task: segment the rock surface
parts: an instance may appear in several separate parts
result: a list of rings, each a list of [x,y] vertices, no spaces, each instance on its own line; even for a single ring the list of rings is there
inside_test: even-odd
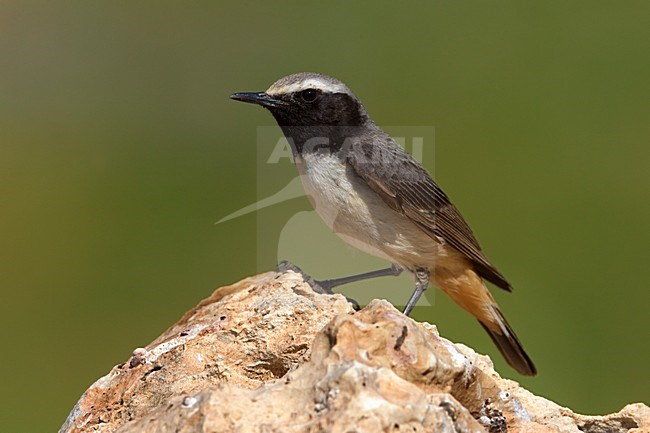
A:
[[[80,399],[59,432],[262,432],[518,432],[633,433],[650,432],[650,407],[639,403],[628,405],[618,413],[600,417],[580,415],[533,394],[496,374],[489,358],[440,337],[434,325],[412,321],[385,301],[374,301],[356,313],[342,295],[316,294],[299,273],[287,271],[262,274],[216,290],[146,348],[136,349],[132,357],[93,384]]]

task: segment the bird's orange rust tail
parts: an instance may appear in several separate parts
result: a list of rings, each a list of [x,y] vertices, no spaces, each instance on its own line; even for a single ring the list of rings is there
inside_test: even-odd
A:
[[[531,376],[537,373],[536,367],[524,350],[517,336],[497,306],[496,302],[483,282],[476,272],[468,266],[464,265],[453,269],[437,268],[434,276],[436,285],[451,297],[457,304],[475,317],[487,332],[509,365],[521,374]]]

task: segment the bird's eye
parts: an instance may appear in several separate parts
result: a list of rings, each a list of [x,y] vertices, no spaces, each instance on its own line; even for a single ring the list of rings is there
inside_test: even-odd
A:
[[[318,90],[314,89],[306,89],[306,90],[299,92],[299,95],[302,100],[309,103],[313,102],[319,97],[320,93]]]

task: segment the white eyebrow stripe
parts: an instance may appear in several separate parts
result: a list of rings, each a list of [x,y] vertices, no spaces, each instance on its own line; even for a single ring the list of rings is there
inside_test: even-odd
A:
[[[330,93],[349,93],[349,90],[342,84],[324,82],[316,78],[311,78],[301,81],[279,86],[273,85],[266,91],[267,94],[272,96],[276,95],[293,93],[308,89],[316,89]]]

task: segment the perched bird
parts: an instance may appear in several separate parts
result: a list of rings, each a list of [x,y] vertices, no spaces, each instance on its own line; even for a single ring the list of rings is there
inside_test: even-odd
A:
[[[263,92],[245,92],[232,94],[231,99],[261,105],[272,113],[291,146],[295,162],[308,198],[326,225],[345,241],[363,251],[389,261],[393,266],[387,269],[321,282],[328,288],[354,281],[384,275],[397,275],[404,269],[415,277],[415,288],[403,313],[409,314],[431,280],[460,306],[478,319],[510,365],[522,375],[536,375],[536,369],[484,283],[484,279],[507,291],[513,290],[507,280],[486,258],[471,230],[457,209],[424,168],[398,144],[374,123],[359,100],[345,84],[329,76],[315,73],[297,73],[280,79]]]

